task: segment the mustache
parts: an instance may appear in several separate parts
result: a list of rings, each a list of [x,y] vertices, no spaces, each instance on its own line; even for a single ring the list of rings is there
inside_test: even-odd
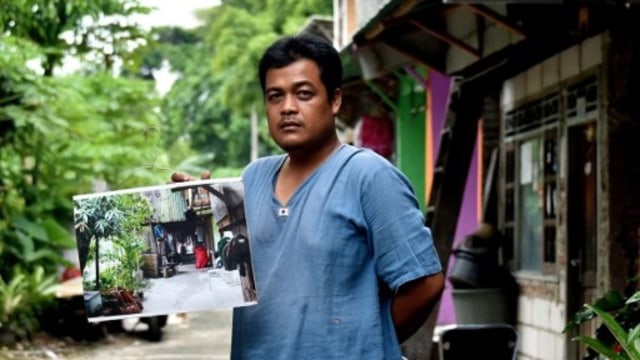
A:
[[[278,127],[280,128],[288,126],[301,126],[303,122],[299,119],[295,117],[291,116],[287,116],[280,119],[278,123]]]

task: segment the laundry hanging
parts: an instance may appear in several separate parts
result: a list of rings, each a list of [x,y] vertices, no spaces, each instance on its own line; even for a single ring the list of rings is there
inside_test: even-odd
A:
[[[395,146],[394,137],[394,128],[392,120],[388,116],[384,116],[363,115],[360,122],[358,132],[356,146],[370,149],[388,159],[393,155]]]

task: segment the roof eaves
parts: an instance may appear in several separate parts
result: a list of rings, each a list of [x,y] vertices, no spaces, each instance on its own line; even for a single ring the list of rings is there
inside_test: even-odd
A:
[[[352,37],[353,41],[356,42],[364,37],[366,33],[376,25],[380,23],[382,19],[386,18],[390,14],[405,0],[388,0],[380,4],[378,12],[366,22],[364,26],[363,26],[354,33]]]
[[[300,30],[299,33],[309,33],[321,36],[326,38],[330,41],[333,41],[333,19],[331,16],[319,15],[315,14],[310,16]]]

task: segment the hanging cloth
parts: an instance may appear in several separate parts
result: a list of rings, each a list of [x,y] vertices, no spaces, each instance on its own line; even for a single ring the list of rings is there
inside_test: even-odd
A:
[[[385,116],[380,116],[364,115],[361,120],[361,123],[359,129],[357,146],[370,149],[388,159],[393,155],[395,146],[394,139],[394,134],[393,123],[389,117]]]

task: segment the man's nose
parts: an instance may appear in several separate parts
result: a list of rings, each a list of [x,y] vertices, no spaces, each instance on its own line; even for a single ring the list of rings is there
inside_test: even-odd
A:
[[[286,95],[281,109],[282,113],[293,113],[297,112],[297,99],[292,95]]]

